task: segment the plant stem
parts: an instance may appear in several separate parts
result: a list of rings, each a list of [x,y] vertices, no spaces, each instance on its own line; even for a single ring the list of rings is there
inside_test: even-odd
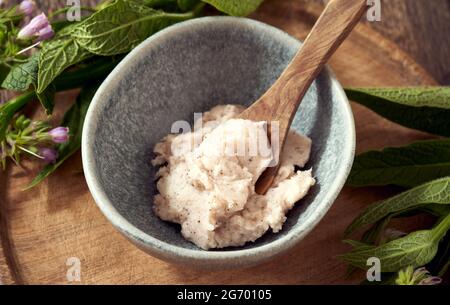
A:
[[[84,67],[75,71],[66,72],[55,80],[55,86],[57,92],[75,89],[104,77],[114,68],[118,61],[119,60],[111,60],[111,58],[107,58],[107,59],[99,61],[92,65]],[[0,106],[0,142],[4,140],[6,135],[6,130],[15,113],[16,113],[31,101],[35,99],[36,95],[35,91],[29,91],[11,100]]]
[[[437,242],[442,239],[450,228],[450,212],[447,216],[443,217],[435,228],[433,228],[433,238],[435,242]]]
[[[7,127],[9,123],[13,117],[15,113],[25,106],[25,105],[36,97],[35,91],[30,91],[32,92],[27,92],[9,101],[0,107],[0,141],[4,140]]]
[[[111,58],[105,58],[85,67],[79,69],[74,71],[69,71],[64,73],[55,80],[56,91],[63,91],[80,87],[83,85],[97,80],[108,75],[117,64],[119,60],[111,60]]]
[[[73,7],[66,7],[54,11],[53,13],[49,14],[48,19],[52,19],[56,16],[60,14],[65,13],[71,9]],[[81,6],[80,9],[84,11],[96,12],[97,11],[96,9],[91,7]]]

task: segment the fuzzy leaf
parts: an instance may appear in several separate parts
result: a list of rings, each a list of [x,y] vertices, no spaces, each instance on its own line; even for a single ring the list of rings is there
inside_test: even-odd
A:
[[[408,210],[415,207],[420,207],[429,204],[450,204],[450,177],[446,177],[422,185],[385,200],[379,202],[372,205],[356,218],[345,231],[345,235],[349,235],[354,231],[362,226],[374,223],[393,213]]]
[[[29,58],[26,62],[13,66],[4,80],[2,84],[2,87],[9,90],[20,91],[24,91],[28,90],[31,85],[36,83],[37,79],[38,67],[38,60],[39,56],[37,52]]]
[[[261,4],[265,0],[201,0],[213,6],[217,9],[229,15],[236,16],[244,16],[248,15],[256,10]]]
[[[415,143],[405,147],[393,148],[387,148],[381,151],[371,151],[361,154],[355,158],[352,170],[347,181],[348,185],[357,187],[364,186],[378,186],[391,184],[406,187],[413,187],[432,180],[450,175],[450,140],[434,140],[430,141],[424,141]]]
[[[43,93],[46,88],[51,84],[51,82],[67,68],[92,56],[92,54],[80,47],[78,43],[72,37],[67,37],[54,40],[44,44],[41,50],[39,60],[38,82],[37,93]]]
[[[406,127],[420,130],[434,134],[444,136],[450,136],[450,87],[437,87],[423,88],[417,87],[415,88],[350,88],[346,90],[348,98],[367,107],[382,116],[390,120]]]
[[[124,53],[128,52],[148,37],[158,31],[172,24],[192,18],[195,16],[191,13],[176,14],[178,13],[165,13],[164,11],[156,10],[143,6],[133,2],[126,2],[122,0],[118,0],[113,4],[108,6],[89,17],[73,29],[72,36],[80,46],[92,53],[99,55],[107,56]]]
[[[353,266],[364,269],[367,268],[367,260],[372,257],[376,257],[381,260],[381,272],[395,272],[410,265],[416,267],[423,266],[432,260],[436,253],[438,248],[438,243],[433,240],[433,233],[430,229],[424,231],[417,231],[406,236],[384,244],[378,247],[367,248],[369,247],[356,248],[352,251],[342,256],[342,259]]]

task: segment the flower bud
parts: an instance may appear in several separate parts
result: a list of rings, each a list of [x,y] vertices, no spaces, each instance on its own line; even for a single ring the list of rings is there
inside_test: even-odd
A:
[[[44,147],[39,149],[39,154],[45,162],[52,163],[56,162],[57,158],[58,158],[58,154],[56,150],[51,148]]]
[[[47,132],[55,143],[64,143],[68,141],[69,139],[69,128],[65,127],[57,127]]]
[[[54,32],[50,24],[48,26],[41,30],[37,33],[38,35],[38,41],[41,41],[50,39],[54,36]]]
[[[19,6],[19,11],[24,14],[28,16],[30,16],[34,11],[36,7],[35,2],[31,0],[25,0],[21,2]]]
[[[19,31],[18,36],[19,39],[25,39],[30,38],[36,35],[40,35],[38,33],[50,25],[47,16],[43,13],[39,15],[34,17],[30,22]]]

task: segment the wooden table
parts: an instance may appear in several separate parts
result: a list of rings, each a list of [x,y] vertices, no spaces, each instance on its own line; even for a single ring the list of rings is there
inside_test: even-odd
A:
[[[369,25],[397,44],[408,53],[432,75],[439,83],[449,85],[450,79],[450,0],[435,0],[431,1],[421,0],[381,0],[382,6],[382,21],[372,23]],[[50,8],[59,7],[66,1],[44,0],[36,1],[41,4],[43,8]],[[292,0],[306,3],[310,2],[325,3],[330,0]],[[88,3],[95,3],[99,0],[83,0],[80,2],[84,5]]]
[[[390,39],[408,53],[432,75],[437,81],[443,85],[450,85],[450,0],[435,0],[431,1],[417,0],[381,0],[382,6],[382,21],[370,23],[370,26],[377,30],[386,37]],[[329,0],[311,0],[319,3],[324,3]],[[303,2],[312,2],[309,0],[299,0]]]
[[[221,283],[248,284],[252,283],[269,284],[288,284],[358,283],[362,277],[344,278],[345,266],[334,257],[347,249],[340,241],[344,227],[369,203],[392,194],[391,189],[344,189],[333,207],[317,228],[297,247],[279,259],[250,269],[209,273],[170,265],[144,254],[130,244],[114,230],[97,209],[86,187],[81,170],[80,155],[76,155],[54,175],[40,186],[29,192],[22,192],[21,188],[37,170],[35,165],[29,173],[12,166],[6,176],[0,174],[0,276],[0,281],[7,283],[66,283],[66,259],[75,255],[81,259],[83,266],[83,283],[143,283],[200,284]],[[434,80],[393,44],[366,27],[359,26],[338,52],[330,63],[344,85],[363,86],[412,85],[435,84]],[[383,23],[370,25],[397,41],[405,50],[409,49],[416,60],[422,63],[433,76],[442,83],[448,83],[449,51],[439,43],[437,38],[450,32],[435,33],[433,29],[438,23],[438,28],[448,26],[448,0],[434,0],[433,5],[417,0],[391,0],[384,5],[383,18],[400,14],[395,9],[406,8],[405,12],[422,3],[420,14],[431,10],[437,15],[419,18],[428,21],[422,26],[431,32],[423,35],[430,47],[440,51],[429,55],[418,48],[417,31],[412,35],[389,30],[392,26],[384,28]],[[357,133],[357,151],[409,143],[430,136],[398,126],[379,117],[360,106],[353,104]],[[271,0],[253,16],[284,29],[296,37],[304,38],[317,15],[317,8],[308,0]],[[412,30],[417,23],[417,15],[410,16],[405,13],[396,22],[395,29],[407,28]],[[59,98],[58,104],[66,102],[71,101],[67,96]],[[40,0],[42,4],[48,3],[55,8],[55,2],[51,0]],[[385,23],[394,22],[387,18]]]

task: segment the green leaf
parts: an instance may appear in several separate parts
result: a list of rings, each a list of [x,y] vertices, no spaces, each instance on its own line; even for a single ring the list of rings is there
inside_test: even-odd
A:
[[[426,212],[427,213],[432,215],[436,217],[442,217],[448,215],[450,212],[450,205],[432,204],[428,204],[424,206],[419,208],[418,211]]]
[[[39,53],[35,53],[25,62],[14,66],[9,72],[2,84],[2,87],[9,90],[20,91],[25,91],[29,89],[30,85],[37,83],[38,63]]]
[[[6,78],[10,72],[10,68],[4,64],[0,63],[0,83],[4,83],[3,82]]]
[[[85,117],[90,103],[98,88],[98,84],[92,86],[83,88],[78,97],[76,102],[66,113],[60,126],[65,126],[69,128],[69,137],[70,135],[69,142],[58,145],[57,149],[58,153],[58,158],[55,163],[46,165],[44,168],[25,189],[25,191],[35,186],[41,182],[57,169],[60,166],[72,155],[79,150],[81,143],[82,130]]]
[[[368,244],[375,244],[377,241],[379,237],[383,232],[384,231],[391,220],[395,215],[395,213],[393,213],[381,219],[374,224],[365,232],[361,238],[361,242]]]
[[[373,249],[375,246],[365,243],[359,241],[351,240],[343,240],[343,242],[353,247],[353,248],[361,250],[362,249]]]
[[[177,0],[125,0],[127,1],[131,1],[153,8],[164,8],[168,6],[174,6],[172,5],[176,4]]]
[[[347,181],[347,185],[356,187],[365,186],[378,186],[391,184],[406,187],[413,187],[432,180],[450,175],[450,140],[434,140],[430,141],[424,141],[415,143],[405,147],[393,148],[387,148],[381,151],[371,151],[361,154],[356,157],[352,170]]]
[[[43,93],[46,88],[51,84],[51,82],[67,68],[92,56],[92,54],[80,47],[78,43],[71,37],[62,38],[56,39],[44,44],[41,50],[39,60],[38,82],[37,91],[39,93]]]
[[[356,218],[345,231],[345,235],[348,235],[360,227],[376,222],[392,213],[408,210],[416,207],[420,207],[429,204],[450,204],[450,177],[444,178],[432,181],[400,194],[386,200],[381,201],[372,205]]]
[[[126,2],[122,0],[118,0],[113,4],[108,6],[94,14],[73,29],[72,36],[80,46],[90,52],[98,55],[107,56],[124,53],[128,52],[148,37],[158,31],[174,23],[193,18],[194,14],[192,12],[179,14],[166,12],[149,8],[132,2]]]
[[[439,217],[445,216],[450,209],[450,205],[429,204],[416,208],[408,209],[389,214],[383,218],[374,223],[363,235],[360,242],[367,244],[376,244],[380,236],[385,230],[390,222],[394,218],[401,218],[414,216],[421,213],[427,213]]]
[[[73,25],[73,21],[63,20],[58,20],[51,23],[52,27],[55,33],[58,35],[64,30],[68,27],[72,25]]]
[[[441,242],[438,249],[438,252],[432,261],[427,265],[427,269],[432,273],[430,274],[436,275],[442,277],[447,272],[450,262],[450,234],[447,234]]]
[[[362,269],[366,268],[367,260],[372,257],[380,259],[382,272],[395,272],[408,266],[417,267],[423,266],[433,260],[438,250],[440,240],[444,238],[450,228],[450,213],[431,230],[425,230],[413,232],[406,236],[389,242],[377,247],[359,246],[358,241],[355,248],[350,252],[341,256],[342,259],[351,265]]]
[[[438,243],[433,238],[433,230],[424,230],[415,232],[403,237],[384,244],[378,247],[366,248],[356,248],[350,252],[341,256],[343,260],[353,266],[363,269],[367,268],[367,260],[372,257],[380,258],[382,272],[395,272],[410,265],[417,267],[425,265],[432,260],[436,253],[438,248]]]
[[[24,107],[25,105],[36,97],[36,94],[33,92],[27,92],[1,105],[0,106],[0,142],[4,140],[6,135],[6,131],[10,122],[14,116],[14,114]]]
[[[227,14],[234,16],[244,16],[248,15],[256,10],[261,4],[265,0],[201,0],[213,6],[217,9]]]
[[[414,88],[349,88],[345,90],[349,99],[361,104],[367,107],[382,116],[392,121],[407,127],[420,130],[434,134],[444,136],[450,136],[450,87],[437,87],[423,88],[418,87]]]
[[[199,0],[177,0],[177,4],[181,11],[187,11],[192,9],[201,1]]]
[[[30,86],[36,87],[38,73],[39,53],[34,53],[27,61],[21,64],[14,66],[3,82],[2,87],[9,90],[20,91],[24,91],[28,90]],[[55,90],[54,86],[50,86],[41,93],[36,93],[37,97],[45,109],[47,114],[51,114],[53,110],[54,106],[54,98]]]
[[[54,98],[56,90],[54,85],[50,84],[42,93],[37,93],[37,97],[41,104],[44,108],[46,110],[46,114],[48,115],[52,114],[54,106]]]

